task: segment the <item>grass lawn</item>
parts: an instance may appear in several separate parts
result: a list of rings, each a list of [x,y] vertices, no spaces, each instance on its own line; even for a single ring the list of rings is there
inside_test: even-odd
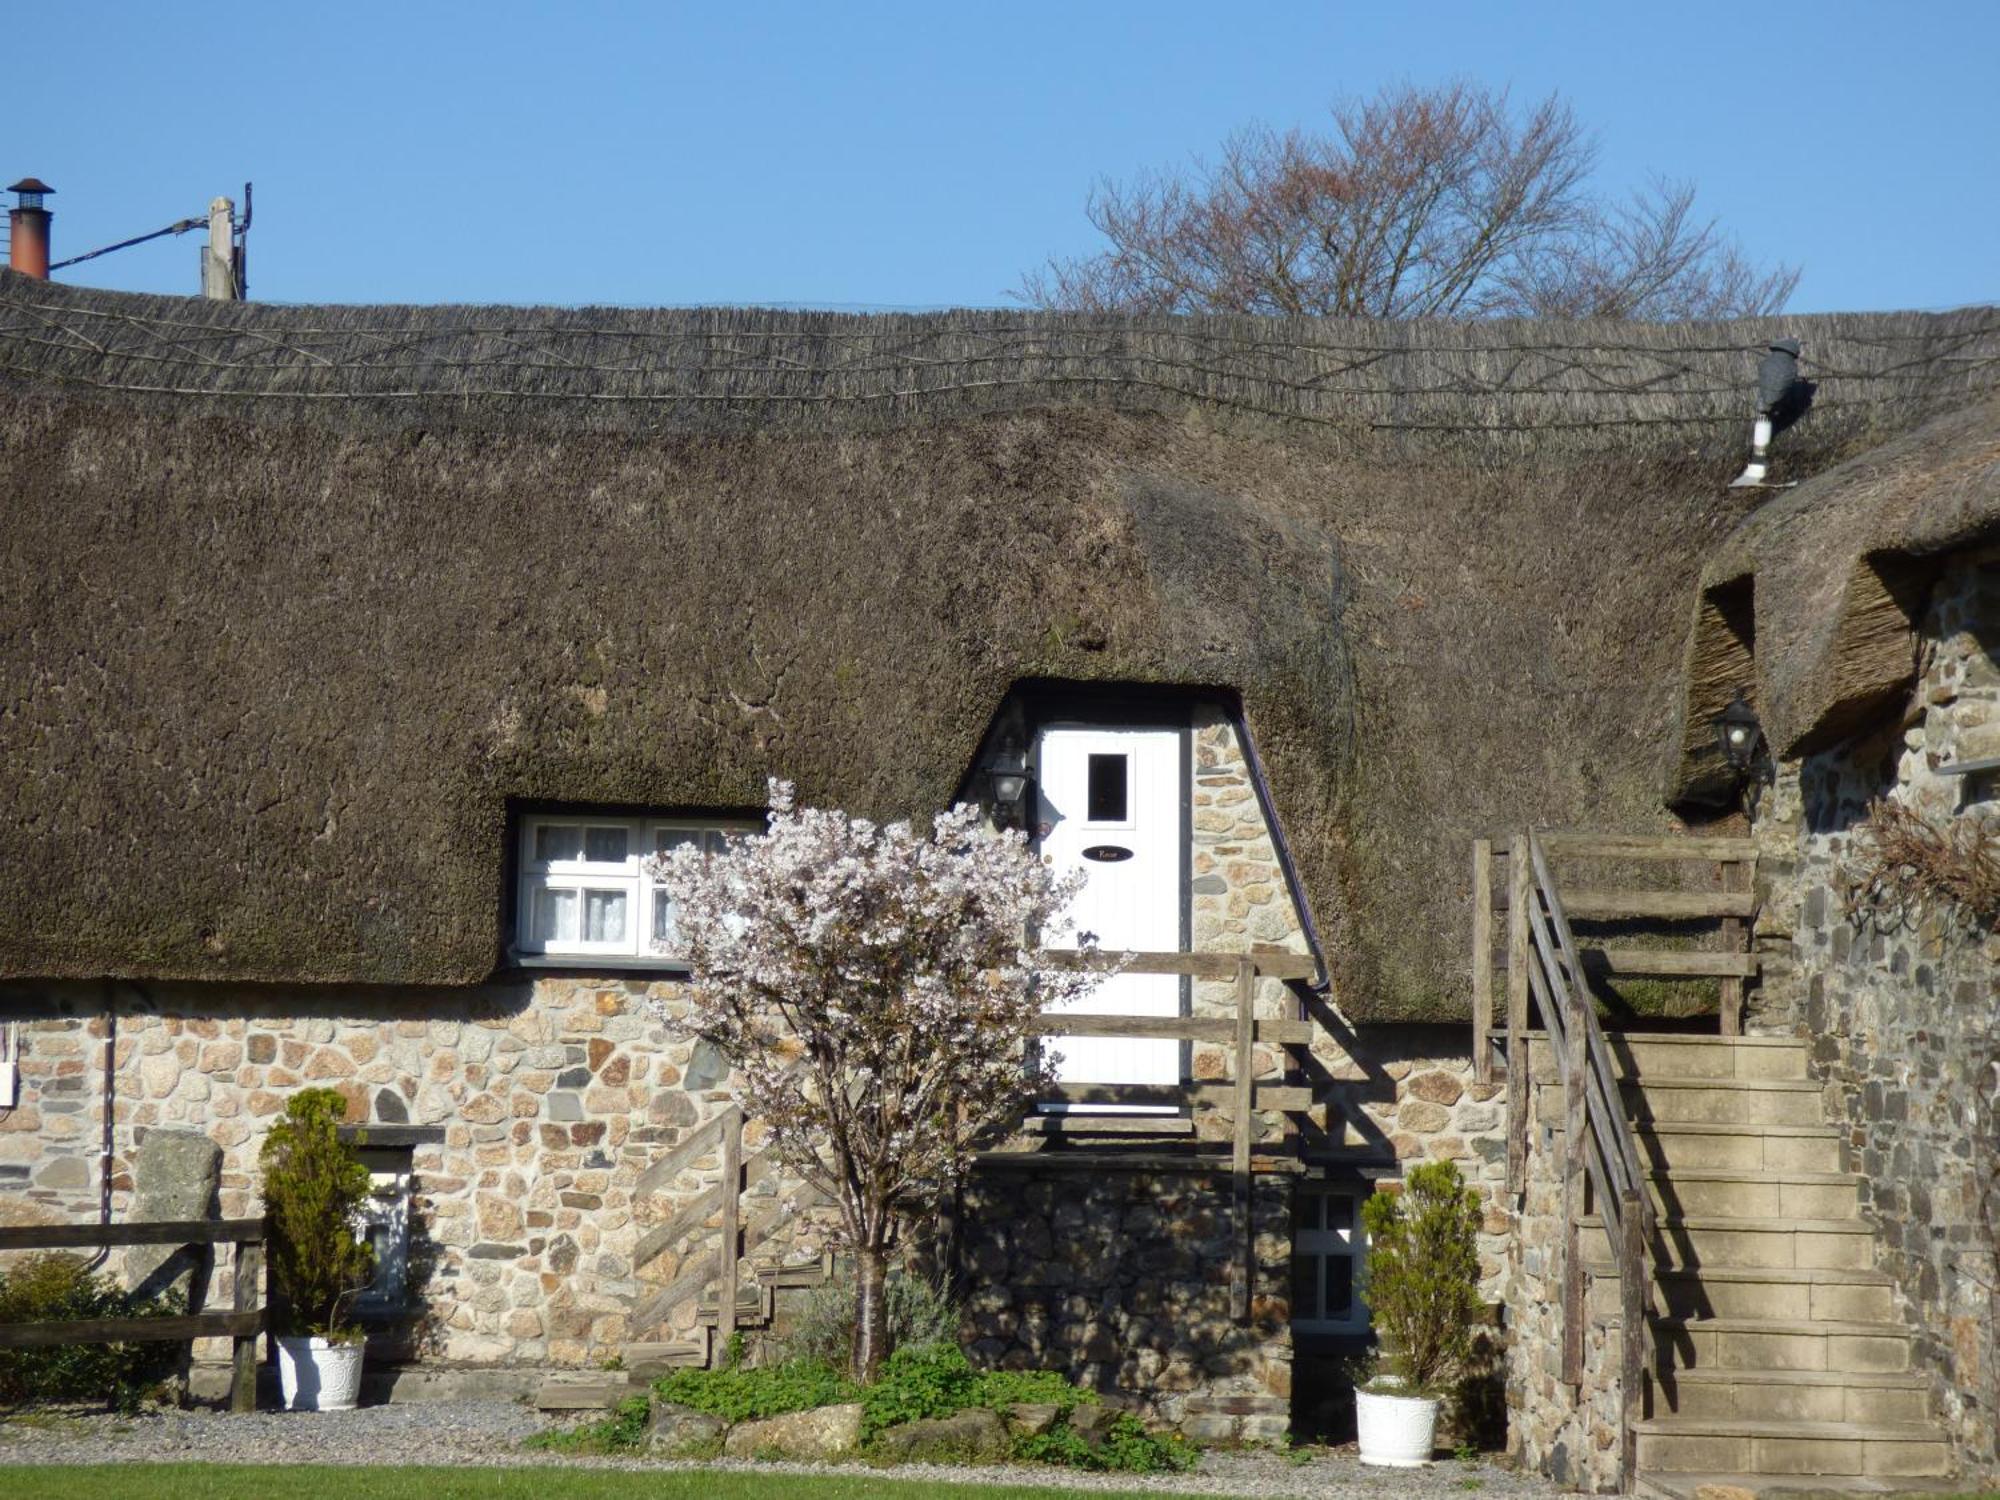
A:
[[[968,1500],[1069,1500],[1080,1493],[1057,1485],[964,1487],[875,1478],[863,1472],[828,1477],[730,1472],[624,1472],[539,1466],[513,1469],[110,1464],[84,1467],[0,1466],[0,1488],[10,1500],[268,1500],[272,1497],[340,1496],[342,1500],[642,1500],[910,1500],[963,1493]],[[1092,1500],[1158,1500],[1158,1495],[1096,1490]]]

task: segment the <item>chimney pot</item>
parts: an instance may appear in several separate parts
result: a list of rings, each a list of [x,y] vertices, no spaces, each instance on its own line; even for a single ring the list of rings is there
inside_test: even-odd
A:
[[[17,202],[9,212],[10,234],[10,266],[17,272],[44,280],[48,278],[50,259],[50,223],[53,215],[44,206],[44,198],[56,190],[35,177],[25,177],[6,190],[17,195]]]

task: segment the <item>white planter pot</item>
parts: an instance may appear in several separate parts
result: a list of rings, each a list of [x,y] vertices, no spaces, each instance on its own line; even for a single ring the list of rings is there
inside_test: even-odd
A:
[[[1356,1408],[1360,1462],[1370,1465],[1409,1468],[1427,1466],[1432,1460],[1439,1404],[1438,1399],[1379,1394],[1356,1390]]]
[[[334,1344],[321,1337],[290,1337],[277,1339],[281,1388],[287,1410],[349,1410],[356,1407],[365,1350],[364,1343]]]

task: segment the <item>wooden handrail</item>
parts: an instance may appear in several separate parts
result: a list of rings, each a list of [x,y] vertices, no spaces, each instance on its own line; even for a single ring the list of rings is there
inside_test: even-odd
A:
[[[144,1245],[180,1245],[263,1242],[267,1236],[266,1221],[260,1217],[238,1219],[10,1226],[0,1229],[0,1251],[70,1248],[108,1248]]]
[[[1537,834],[1525,835],[1526,919],[1534,950],[1529,977],[1557,1058],[1566,1098],[1565,1141],[1563,1336],[1564,1379],[1580,1381],[1585,1276],[1578,1240],[1583,1207],[1581,1185],[1587,1173],[1617,1262],[1624,1324],[1621,1334],[1620,1408],[1622,1485],[1629,1491],[1634,1480],[1640,1381],[1651,1334],[1645,1313],[1650,1302],[1649,1244],[1656,1227],[1635,1137],[1624,1107],[1610,1053],[1589,992],[1564,907]]]

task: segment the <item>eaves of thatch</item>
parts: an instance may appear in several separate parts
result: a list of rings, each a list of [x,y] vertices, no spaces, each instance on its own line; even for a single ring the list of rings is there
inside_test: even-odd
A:
[[[1774,753],[1788,760],[1846,739],[1907,699],[1917,673],[1917,626],[1938,559],[1947,552],[2000,540],[2000,400],[1987,396],[1837,466],[1758,508],[1724,543],[1703,569],[1687,645],[1679,756],[1670,774],[1669,797],[1678,803],[1723,797],[1730,787],[1708,722],[1740,689],[1755,704]]]
[[[248,307],[84,292],[0,275],[0,602],[0,973],[390,984],[471,984],[501,962],[508,807],[535,800],[715,809],[757,804],[768,774],[794,778],[806,798],[876,815],[922,814],[952,795],[995,709],[1022,679],[1203,685],[1239,692],[1349,1013],[1360,1019],[1464,1014],[1468,839],[1525,822],[1646,830],[1673,827],[1659,789],[1675,740],[1686,599],[1748,504],[1725,486],[1741,462],[1756,355],[1781,330],[1803,337],[1819,401],[1780,449],[1788,474],[1813,474],[1994,388],[1994,313],[1805,318],[1710,326],[1332,323],[976,313],[882,318],[772,312]]]

